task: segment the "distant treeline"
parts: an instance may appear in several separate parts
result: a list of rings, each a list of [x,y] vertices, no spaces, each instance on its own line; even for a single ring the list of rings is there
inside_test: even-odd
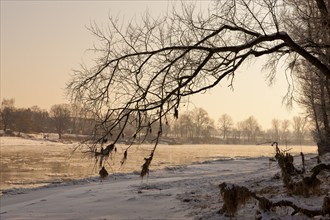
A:
[[[37,106],[35,106],[28,108],[16,108],[14,105],[14,99],[4,99],[1,104],[1,114],[0,129],[5,131],[5,134],[12,134],[14,131],[19,133],[57,133],[60,139],[62,138],[62,134],[68,133],[73,134],[80,134],[87,135],[92,134],[95,123],[92,117],[85,112],[82,112],[82,108],[74,105],[64,104],[57,104],[52,106],[49,111],[43,110]]]
[[[263,130],[255,117],[251,116],[242,121],[234,122],[232,118],[228,114],[224,114],[216,120],[212,119],[204,109],[197,108],[192,111],[184,112],[176,119],[172,119],[163,130],[163,141],[171,144],[175,143],[222,144],[255,144],[274,141],[284,144],[313,144],[307,119],[302,117],[297,116],[290,120],[284,120],[272,119],[272,127],[267,130]],[[14,99],[4,99],[1,104],[1,114],[0,129],[5,131],[8,136],[14,132],[19,133],[58,133],[60,140],[63,134],[92,135],[97,122],[97,117],[86,110],[77,105],[61,104],[53,105],[49,111],[43,110],[36,106],[29,108],[16,108],[14,104]],[[133,128],[130,134],[129,129],[123,137],[121,141],[125,141],[134,135]],[[147,140],[152,140],[152,135]]]

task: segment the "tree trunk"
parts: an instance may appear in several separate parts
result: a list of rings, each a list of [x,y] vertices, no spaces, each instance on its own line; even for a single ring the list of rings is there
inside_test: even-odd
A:
[[[321,129],[320,131],[320,126],[318,120],[319,120],[318,117],[316,107],[315,99],[314,92],[315,94],[314,78],[311,78],[310,87],[311,94],[309,100],[310,98],[310,103],[313,113],[315,125],[317,133],[317,140],[319,141],[323,139],[322,136]]]
[[[320,90],[321,106],[322,118],[324,125],[324,129],[325,133],[323,138],[321,138],[325,140],[321,140],[319,144],[318,142],[318,150],[320,155],[330,152],[330,129],[328,115],[328,108],[329,108],[326,103],[325,88],[326,87],[323,80],[322,81],[323,77],[320,77]]]

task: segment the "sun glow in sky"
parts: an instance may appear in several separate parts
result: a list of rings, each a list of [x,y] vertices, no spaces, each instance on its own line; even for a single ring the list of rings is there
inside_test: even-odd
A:
[[[1,1],[1,98],[14,98],[16,107],[29,107],[36,105],[47,110],[54,104],[66,103],[65,88],[73,69],[79,69],[80,62],[92,65],[93,54],[87,51],[97,40],[86,30],[90,23],[95,21],[99,25],[106,26],[109,14],[119,15],[119,18],[131,19],[133,17],[137,18],[146,10],[155,16],[167,10],[168,1],[131,1]],[[245,119],[251,115],[255,116],[263,128],[269,128],[273,118],[288,119],[304,111],[294,104],[293,110],[288,110],[282,103],[282,99],[288,89],[284,72],[279,72],[275,84],[270,87],[265,80],[266,74],[261,69],[262,62],[257,61],[243,67],[236,73],[234,84],[234,90],[228,88],[229,81],[224,81],[217,87],[205,93],[192,98],[190,107],[203,107],[216,120],[224,113],[231,115],[235,122]],[[203,1],[196,4],[206,8],[211,2]]]

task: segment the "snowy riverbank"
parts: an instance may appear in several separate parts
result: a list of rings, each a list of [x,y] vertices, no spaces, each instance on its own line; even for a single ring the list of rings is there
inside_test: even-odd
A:
[[[218,185],[223,182],[232,183],[245,186],[254,191],[271,199],[288,198],[301,205],[317,209],[322,206],[323,196],[313,196],[306,198],[295,196],[288,196],[279,177],[279,170],[276,162],[269,162],[268,157],[258,159],[215,161],[204,163],[165,169],[151,172],[149,178],[142,181],[137,174],[117,174],[109,177],[102,182],[97,177],[60,185],[56,185],[30,190],[7,191],[1,198],[1,219],[230,219],[217,213],[223,203]],[[254,219],[257,208],[256,202],[251,201],[239,210],[236,216],[239,219]],[[283,209],[276,213],[271,213],[269,217],[274,216],[282,219],[290,214],[290,210]],[[322,185],[322,190],[329,190],[329,185]],[[295,219],[301,219],[305,217],[297,214]],[[314,159],[308,159],[309,163],[315,163]],[[296,164],[301,164],[297,157]]]

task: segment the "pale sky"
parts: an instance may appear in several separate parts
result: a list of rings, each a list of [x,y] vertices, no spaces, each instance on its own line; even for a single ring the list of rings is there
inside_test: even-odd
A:
[[[81,62],[92,65],[91,56],[86,50],[92,47],[96,40],[86,29],[92,20],[105,27],[108,15],[112,14],[129,19],[134,16],[139,17],[147,8],[151,14],[156,15],[167,9],[168,2],[164,1],[27,1],[1,1],[1,98],[15,98],[15,107],[29,107],[36,105],[47,110],[54,104],[67,103],[64,93],[65,86],[69,79],[73,69],[78,69]],[[264,129],[270,128],[272,118],[289,119],[304,111],[295,105],[291,111],[282,105],[282,98],[286,93],[287,85],[284,73],[278,72],[276,84],[270,87],[265,80],[265,74],[261,70],[260,62],[255,62],[240,69],[235,80],[233,91],[227,87],[228,83],[224,81],[220,86],[204,94],[191,98],[194,105],[205,109],[215,121],[224,113],[229,114],[236,122],[246,119],[251,115],[255,116]],[[202,1],[203,7],[211,3],[207,1]]]

